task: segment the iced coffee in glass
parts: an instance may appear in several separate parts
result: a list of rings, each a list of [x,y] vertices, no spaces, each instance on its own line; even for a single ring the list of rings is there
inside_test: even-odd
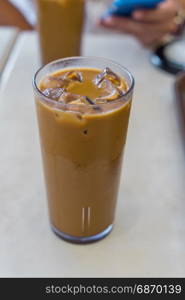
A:
[[[51,227],[56,234],[66,240],[78,243],[84,243],[96,241],[106,236],[112,230],[118,193],[123,154],[126,139],[134,85],[134,81],[131,73],[118,64],[102,58],[84,57],[75,57],[55,61],[41,68],[36,74],[34,80],[34,87],[41,145]]]
[[[41,58],[43,65],[57,59],[72,56],[79,56],[81,52],[81,45],[83,28],[84,18],[84,14],[85,0],[36,0],[37,14],[37,24],[39,36],[40,44]]]

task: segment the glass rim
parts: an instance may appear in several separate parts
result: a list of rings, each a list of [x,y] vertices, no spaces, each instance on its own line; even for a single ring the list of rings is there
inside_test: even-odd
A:
[[[51,62],[40,67],[36,72],[33,77],[32,83],[33,87],[37,94],[41,97],[47,102],[57,105],[58,108],[67,107],[72,108],[77,107],[81,107],[81,105],[79,104],[73,104],[67,103],[67,104],[60,102],[54,100],[50,98],[45,96],[39,88],[36,82],[37,78],[39,74],[43,69],[55,64],[71,60],[83,60],[87,59],[92,60],[92,59],[100,61],[110,62],[122,70],[128,75],[131,82],[130,86],[124,95],[123,95],[119,97],[114,100],[109,101],[105,103],[97,104],[94,105],[99,106],[106,106],[112,104],[114,104],[122,100],[126,100],[125,97],[126,97],[133,91],[135,84],[135,80],[133,76],[129,70],[125,67],[111,59],[97,56],[74,56],[72,57],[68,57],[60,59],[55,60]],[[88,104],[84,104],[84,107],[92,107],[92,105],[87,103]]]

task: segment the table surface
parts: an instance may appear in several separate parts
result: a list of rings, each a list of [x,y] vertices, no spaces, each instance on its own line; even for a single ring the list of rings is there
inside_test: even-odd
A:
[[[0,74],[3,69],[7,61],[10,54],[15,41],[18,34],[18,30],[16,28],[12,27],[6,27],[0,26]]]
[[[111,234],[102,241],[84,246],[71,244],[61,240],[52,233],[49,226],[43,180],[37,127],[31,82],[33,74],[39,66],[38,51],[35,33],[22,33],[19,37],[10,60],[3,73],[2,84],[0,92],[0,138],[1,142],[0,153],[0,193],[1,197],[0,222],[0,276],[67,277],[165,277],[185,276],[185,199],[184,195],[185,159],[183,144],[180,133],[173,90],[174,77],[156,69],[149,63],[149,51],[142,49],[131,37],[122,37],[118,35],[103,35],[99,36],[87,35],[84,42],[84,55],[104,56],[113,59],[126,66],[132,71],[136,81],[136,87],[132,110],[119,197],[118,202],[115,226]]]

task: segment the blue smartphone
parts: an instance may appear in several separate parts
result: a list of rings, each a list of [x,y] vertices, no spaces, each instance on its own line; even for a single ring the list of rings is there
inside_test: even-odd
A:
[[[108,10],[104,15],[103,17],[109,16],[112,15],[127,17],[130,17],[132,14],[134,10],[141,9],[151,9],[155,8],[158,4],[164,1],[165,0],[114,0],[112,4]]]

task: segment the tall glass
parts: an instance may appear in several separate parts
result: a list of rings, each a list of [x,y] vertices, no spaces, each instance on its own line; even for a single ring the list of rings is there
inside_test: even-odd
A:
[[[42,63],[45,64],[57,59],[72,56],[79,56],[81,52],[81,44],[83,28],[84,18],[84,14],[85,0],[36,0],[37,8],[37,23],[40,43],[41,57]]]
[[[41,68],[36,74],[34,80],[34,87],[40,136],[44,169],[51,224],[52,229],[61,237],[69,241],[80,243],[92,242],[100,239],[107,235],[111,230],[113,226],[116,205],[119,185],[123,153],[126,140],[134,84],[134,80],[130,72],[120,65],[108,60],[102,58],[84,57],[74,57],[55,61]],[[108,66],[112,71],[118,74],[126,80],[128,86],[128,90],[126,94],[118,99],[104,104],[98,104],[100,109],[92,109],[92,105],[84,104],[84,112],[82,116],[77,113],[82,111],[82,105],[72,104],[65,104],[55,101],[44,96],[39,89],[39,82],[51,73],[61,70],[73,69],[74,68],[103,69]]]

